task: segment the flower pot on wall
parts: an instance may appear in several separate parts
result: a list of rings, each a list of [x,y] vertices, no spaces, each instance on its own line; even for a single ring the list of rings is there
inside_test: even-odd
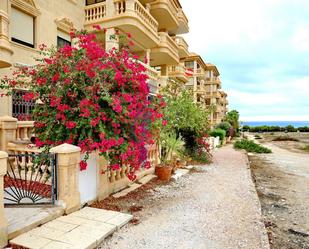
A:
[[[155,171],[159,179],[163,181],[169,181],[171,179],[172,171],[173,168],[169,166],[156,166],[156,167]]]

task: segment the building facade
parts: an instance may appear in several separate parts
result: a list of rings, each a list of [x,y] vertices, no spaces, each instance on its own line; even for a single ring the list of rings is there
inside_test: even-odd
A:
[[[192,52],[188,57],[182,59],[182,60],[190,74],[189,80],[186,84],[186,88],[192,90],[194,97],[194,101],[209,110],[209,121],[211,128],[223,121],[226,113],[228,104],[227,99],[227,94],[221,90],[222,86],[221,85],[220,74],[216,66],[209,63],[205,63],[202,57]]]
[[[34,66],[36,62],[34,58],[39,56],[39,45],[44,44],[48,46],[61,46],[72,43],[69,33],[72,29],[84,29],[97,32],[97,37],[104,48],[108,50],[114,47],[118,48],[122,44],[121,35],[131,33],[134,44],[131,48],[132,52],[137,55],[140,61],[146,67],[149,80],[150,91],[154,94],[172,79],[180,81],[193,90],[195,101],[209,108],[217,105],[222,96],[218,92],[221,87],[218,71],[214,65],[206,64],[200,56],[189,52],[187,43],[181,35],[189,32],[188,20],[178,0],[54,0],[50,1],[42,0],[0,0],[0,78],[6,75],[10,75],[17,67]],[[13,96],[0,98],[0,116],[8,115],[15,117],[29,113],[34,103],[24,101],[22,97],[26,89],[15,89]],[[223,115],[223,111],[217,112],[212,111],[210,116],[211,124],[218,122]],[[95,31],[93,25],[101,25],[102,31]],[[110,38],[116,36],[115,40]]]

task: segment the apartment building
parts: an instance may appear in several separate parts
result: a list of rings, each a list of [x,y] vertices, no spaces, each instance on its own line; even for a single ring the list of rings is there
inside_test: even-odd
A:
[[[210,113],[209,118],[211,127],[213,127],[217,124],[223,121],[225,115],[227,111],[227,94],[221,90],[221,81],[219,77],[220,73],[215,65],[209,63],[205,63],[202,57],[192,52],[188,57],[181,59],[187,69],[191,72],[189,80],[186,84],[187,88],[192,90],[194,96],[194,100],[205,108],[209,109]]]
[[[189,81],[182,58],[189,56],[188,45],[180,35],[189,32],[188,21],[178,0],[48,0],[0,0],[0,77],[10,74],[14,68],[18,67],[35,65],[34,57],[38,56],[38,44],[45,44],[49,46],[60,46],[71,43],[69,32],[73,29],[86,29],[94,32],[93,25],[99,25],[107,31],[96,31],[98,39],[105,49],[117,48],[121,43],[121,34],[131,34],[134,44],[131,51],[139,56],[141,63],[146,62],[147,73],[149,77],[149,85],[152,93],[157,93],[159,88],[167,84],[171,77],[184,83]],[[0,98],[0,116],[7,115],[17,117],[21,114],[28,114],[34,103],[24,101],[22,97],[25,91],[24,89],[16,89],[12,97]],[[117,39],[110,39],[111,35],[116,35]]]

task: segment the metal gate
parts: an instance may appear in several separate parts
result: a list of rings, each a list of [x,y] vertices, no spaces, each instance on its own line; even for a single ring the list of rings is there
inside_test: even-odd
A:
[[[8,160],[8,168],[7,173],[4,178],[4,205],[37,205],[54,204],[57,197],[57,182],[56,175],[57,177],[56,166],[56,155],[40,153],[41,154],[17,154],[9,155]]]

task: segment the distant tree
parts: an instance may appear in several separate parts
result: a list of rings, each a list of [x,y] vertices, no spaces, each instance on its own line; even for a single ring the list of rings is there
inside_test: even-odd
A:
[[[225,121],[229,122],[236,131],[239,129],[239,112],[237,110],[233,110],[231,111],[226,114]]]

